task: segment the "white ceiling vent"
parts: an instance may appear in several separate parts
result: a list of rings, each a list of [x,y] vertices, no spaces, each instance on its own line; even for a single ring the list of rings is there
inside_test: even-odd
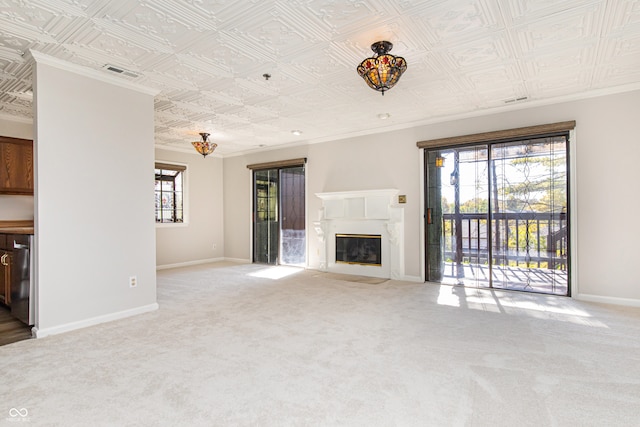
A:
[[[103,66],[103,69],[118,74],[124,75],[124,76],[136,78],[139,77],[139,74],[135,72],[116,66],[108,64],[107,64]]]
[[[522,96],[524,97],[520,97],[506,100],[504,100],[505,105],[506,104],[518,102],[521,102],[526,100],[529,98],[526,96]]]

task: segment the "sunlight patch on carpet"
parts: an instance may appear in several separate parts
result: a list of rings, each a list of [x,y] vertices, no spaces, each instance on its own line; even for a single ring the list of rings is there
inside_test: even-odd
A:
[[[249,273],[247,275],[255,277],[265,278],[275,280],[279,279],[304,271],[303,269],[297,267],[279,266],[275,266],[273,267],[268,267],[255,272]]]

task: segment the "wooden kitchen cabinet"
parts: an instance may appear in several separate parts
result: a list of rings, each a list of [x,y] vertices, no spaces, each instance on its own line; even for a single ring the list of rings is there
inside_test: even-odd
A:
[[[0,194],[23,194],[32,195],[34,191],[33,178],[33,141],[29,140],[6,137],[0,136]]]
[[[10,307],[11,301],[11,274],[12,252],[5,250],[0,250],[0,302]]]
[[[0,233],[0,302],[6,305],[10,305],[11,275],[11,252],[9,246],[9,241],[12,241],[11,235]]]

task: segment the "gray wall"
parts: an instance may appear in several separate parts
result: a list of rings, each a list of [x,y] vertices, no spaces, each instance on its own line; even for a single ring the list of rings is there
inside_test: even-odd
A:
[[[407,195],[405,210],[405,274],[409,280],[422,276],[423,249],[421,241],[421,152],[415,147],[416,141],[569,120],[578,121],[572,144],[574,213],[577,295],[583,299],[640,305],[640,287],[632,269],[640,251],[634,235],[634,222],[621,214],[640,210],[640,201],[630,190],[640,177],[640,169],[634,164],[640,156],[640,123],[636,117],[640,107],[640,90],[582,100],[516,110],[432,124],[380,134],[255,153],[221,159],[153,149],[153,97],[43,65],[37,76],[38,154],[36,189],[40,196],[36,226],[41,235],[40,260],[41,328],[49,328],[155,304],[155,265],[169,265],[221,258],[248,260],[251,254],[251,174],[246,164],[307,156],[307,224],[309,268],[317,268],[320,245],[312,225],[322,204],[314,194],[320,192],[394,188]],[[153,222],[153,160],[165,160],[189,165],[189,226],[157,229]],[[34,137],[26,124],[3,120],[3,135],[24,138]],[[114,214],[103,206],[119,206],[124,203],[130,209],[127,215]],[[115,163],[122,176],[114,182],[105,178]],[[133,291],[127,287],[129,275],[138,275],[139,287]]]
[[[640,211],[640,199],[629,193],[630,185],[640,180],[640,169],[634,164],[640,157],[640,121],[636,118],[640,107],[640,90],[575,101],[515,110],[421,126],[380,134],[225,158],[224,167],[225,257],[250,259],[250,222],[251,175],[245,165],[252,163],[308,156],[307,179],[307,233],[309,237],[308,267],[317,268],[319,244],[311,224],[317,217],[321,204],[315,193],[323,192],[393,188],[408,196],[405,211],[405,274],[410,280],[422,276],[423,250],[421,239],[421,172],[422,152],[416,148],[416,141],[571,120],[578,121],[572,146],[574,193],[573,219],[576,262],[577,293],[581,298],[640,305],[640,290],[637,275],[630,273],[634,260],[640,258],[640,247],[634,235],[634,221],[622,213]]]
[[[38,60],[34,74],[36,170],[36,212],[35,219],[38,292],[38,336],[53,333],[156,308],[154,203],[153,189],[154,141],[153,95],[106,82],[76,72],[61,64]],[[129,276],[137,276],[137,287],[129,288]]]
[[[192,154],[156,149],[156,161],[181,164],[187,166],[186,177],[186,204],[188,220],[185,224],[176,225],[172,224],[166,224],[156,225],[156,261],[158,268],[170,266],[177,264],[184,264],[215,260],[224,258],[223,205],[223,160],[212,155],[204,158],[196,153]]]
[[[252,185],[252,172],[245,167],[249,164],[295,158],[308,157],[309,146],[302,146],[283,150],[274,150],[234,157],[224,158],[224,174],[223,178],[224,194],[223,204],[225,221],[224,226],[225,245],[224,252],[225,258],[246,261],[251,260],[251,234],[252,218],[251,209]],[[311,166],[307,163],[307,180],[310,176],[308,171]],[[309,201],[309,190],[307,190],[307,201]],[[309,232],[309,225],[307,225],[307,235]]]

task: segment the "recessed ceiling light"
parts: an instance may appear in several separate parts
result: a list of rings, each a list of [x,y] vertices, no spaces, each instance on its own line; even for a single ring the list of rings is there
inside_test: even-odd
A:
[[[293,130],[290,132],[294,135],[298,136],[302,134],[303,132],[299,130]]]
[[[388,119],[390,116],[390,114],[388,113],[381,113],[377,115],[378,118],[382,120]]]

